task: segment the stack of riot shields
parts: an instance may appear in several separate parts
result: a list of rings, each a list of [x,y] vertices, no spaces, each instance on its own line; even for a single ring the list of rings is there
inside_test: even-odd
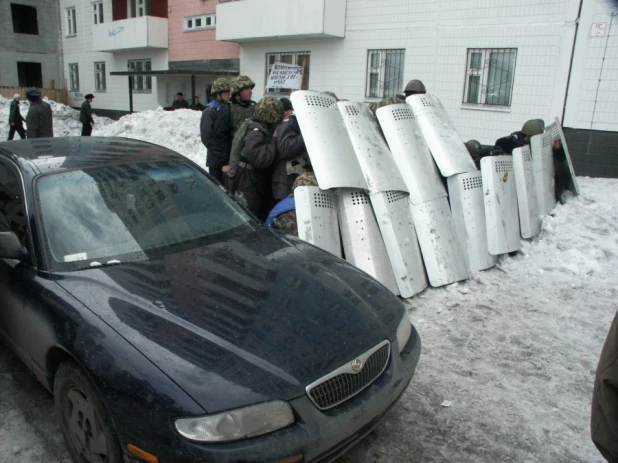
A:
[[[482,159],[478,170],[440,101],[435,96],[424,94],[407,97],[406,103],[389,105],[378,109],[375,117],[365,104],[347,101],[339,102],[327,95],[310,91],[296,91],[291,97],[319,187],[299,187],[295,192],[299,237],[345,259],[374,277],[395,293],[409,297],[423,290],[427,285],[440,286],[469,278],[472,273],[495,266],[499,255],[520,249],[520,237],[531,238],[540,233],[541,219],[555,205],[552,148],[555,140],[562,141],[571,176],[569,186],[575,193],[579,192],[559,123],[552,124],[544,134],[532,137],[531,146],[515,149],[512,156],[490,156]]]

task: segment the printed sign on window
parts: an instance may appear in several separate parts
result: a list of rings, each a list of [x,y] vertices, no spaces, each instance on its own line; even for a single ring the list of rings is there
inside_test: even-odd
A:
[[[271,71],[266,86],[268,88],[283,88],[287,89],[298,90],[301,88],[303,72],[303,67],[299,66],[276,62],[272,66]]]

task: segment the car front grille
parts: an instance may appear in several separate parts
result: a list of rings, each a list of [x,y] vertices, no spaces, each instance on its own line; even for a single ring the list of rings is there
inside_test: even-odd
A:
[[[385,340],[356,359],[346,364],[307,386],[306,391],[312,402],[321,410],[326,410],[342,403],[365,389],[381,375],[387,367],[390,356],[390,341]],[[362,366],[359,370],[359,361]]]

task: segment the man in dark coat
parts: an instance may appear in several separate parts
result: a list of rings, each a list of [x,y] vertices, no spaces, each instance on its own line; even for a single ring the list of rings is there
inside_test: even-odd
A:
[[[189,109],[189,102],[182,97],[184,96],[182,92],[178,92],[176,95],[176,99],[173,103],[172,106],[172,110],[181,109]]]
[[[309,158],[296,116],[293,113],[293,107],[291,101],[287,98],[281,98],[285,114],[285,118],[276,130],[278,155],[272,177],[272,186],[274,199],[280,201],[287,197],[291,194],[294,182],[300,174],[310,171],[310,165]]]
[[[248,208],[263,222],[274,204],[271,187],[271,166],[276,159],[277,153],[277,137],[273,136],[273,132],[283,118],[283,105],[278,99],[271,97],[265,97],[257,104],[254,117],[246,120],[240,125],[233,141],[228,175],[230,178],[229,182],[230,192],[245,199]]]
[[[200,126],[200,133],[202,142],[207,149],[206,166],[208,167],[209,173],[221,183],[225,185],[227,176],[225,175],[229,161],[231,145],[230,141],[228,137],[214,137],[214,131],[215,121],[220,115],[220,109],[225,106],[230,97],[230,83],[228,79],[222,77],[215,80],[211,87],[211,92],[215,98],[207,105],[201,117]],[[222,169],[226,168],[225,173]]]
[[[199,96],[194,96],[193,98],[193,102],[190,106],[189,108],[196,111],[203,111],[205,108],[205,106],[201,104],[199,100]]]
[[[94,98],[94,94],[87,94],[84,101],[81,106],[80,115],[79,119],[83,126],[82,129],[81,136],[90,136],[92,132],[92,126],[94,123],[92,116],[92,112],[91,103]]]
[[[8,140],[13,140],[15,132],[19,134],[21,139],[26,138],[26,134],[23,125],[24,118],[22,116],[20,112],[20,101],[21,97],[19,94],[15,94],[11,103],[9,113],[9,122],[10,128],[8,138]]]
[[[27,133],[28,138],[34,138],[53,137],[53,120],[51,107],[48,103],[41,100],[41,93],[39,89],[34,87],[28,89],[26,92],[26,96],[30,104],[30,108],[26,117]]]
[[[605,459],[611,463],[618,463],[618,311],[612,323],[601,354],[597,369],[592,401],[591,426],[591,436],[594,443]]]
[[[238,76],[230,81],[230,87],[231,97],[227,104],[222,107],[214,125],[213,134],[214,139],[219,143],[223,144],[225,139],[230,145],[238,128],[245,119],[253,117],[256,106],[256,104],[252,99],[252,91],[256,84],[247,76]]]

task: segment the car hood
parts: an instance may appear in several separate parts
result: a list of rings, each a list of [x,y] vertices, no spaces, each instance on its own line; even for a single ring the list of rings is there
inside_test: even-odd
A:
[[[159,259],[77,271],[59,275],[58,283],[99,316],[168,375],[209,413],[272,399],[288,400],[302,395],[307,385],[386,339],[393,340],[403,312],[402,304],[392,293],[367,275],[343,261],[299,240],[289,241],[264,227],[243,237],[171,254]]]

